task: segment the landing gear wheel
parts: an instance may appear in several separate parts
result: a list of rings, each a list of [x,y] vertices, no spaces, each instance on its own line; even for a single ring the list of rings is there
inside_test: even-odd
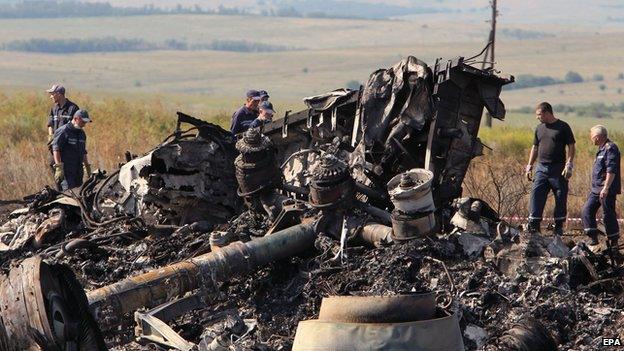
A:
[[[71,351],[96,351],[107,350],[97,325],[88,311],[88,305],[84,291],[69,268],[61,265],[48,265],[38,256],[23,260],[20,265],[12,269],[7,276],[0,277],[0,344],[2,350],[24,350],[35,349]]]

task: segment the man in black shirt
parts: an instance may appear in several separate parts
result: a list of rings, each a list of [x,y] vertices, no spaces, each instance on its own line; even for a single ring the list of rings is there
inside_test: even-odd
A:
[[[555,224],[554,235],[562,235],[567,211],[568,180],[572,174],[575,151],[575,141],[573,133],[569,125],[565,122],[558,119],[553,115],[552,106],[546,102],[541,102],[536,109],[536,117],[541,123],[536,127],[534,140],[525,172],[527,179],[533,181],[530,203],[529,232],[539,232],[543,213],[549,190],[552,190],[555,201],[554,216]],[[533,164],[539,160],[535,169],[535,175],[532,179]],[[566,146],[568,151],[566,156]]]
[[[46,90],[50,95],[50,99],[54,100],[54,105],[50,111],[47,125],[48,129],[48,142],[52,141],[54,133],[58,128],[72,120],[73,116],[79,109],[77,105],[65,97],[65,88],[59,84],[55,84],[50,89]]]

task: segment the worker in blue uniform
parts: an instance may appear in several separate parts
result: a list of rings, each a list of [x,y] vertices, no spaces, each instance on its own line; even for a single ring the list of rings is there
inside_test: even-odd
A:
[[[617,145],[609,139],[607,129],[601,125],[596,125],[590,129],[590,137],[594,145],[598,145],[598,149],[592,170],[591,183],[591,190],[582,211],[582,219],[585,233],[589,236],[590,240],[589,244],[594,245],[598,244],[598,231],[597,227],[596,214],[599,208],[602,207],[604,225],[608,243],[612,247],[616,247],[619,239],[619,228],[616,211],[616,196],[621,193],[621,181],[620,160],[621,156]]]
[[[83,129],[87,123],[91,122],[91,118],[86,110],[77,110],[70,123],[65,124],[55,131],[52,147],[54,160],[54,178],[56,183],[57,189],[61,191],[75,188],[82,185],[84,173],[88,175],[91,173],[91,168],[87,158],[86,141],[86,134]]]

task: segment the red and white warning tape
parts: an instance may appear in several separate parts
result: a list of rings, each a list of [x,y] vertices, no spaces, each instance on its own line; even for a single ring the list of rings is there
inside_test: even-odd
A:
[[[512,216],[514,217],[502,217],[502,219],[508,222],[527,221],[530,219],[527,217]],[[582,222],[582,218],[567,218],[568,223],[569,222]],[[550,217],[551,218],[542,218],[542,221],[554,221],[554,218]],[[618,222],[624,222],[624,219],[618,219]],[[598,221],[602,220],[602,218],[597,218]]]

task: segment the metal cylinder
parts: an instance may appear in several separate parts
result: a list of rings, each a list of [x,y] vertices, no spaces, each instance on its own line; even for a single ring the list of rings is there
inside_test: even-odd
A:
[[[393,242],[392,235],[392,228],[381,224],[369,223],[364,226],[361,230],[356,233],[355,239],[374,246],[379,247],[389,244]]]
[[[353,203],[355,192],[355,183],[351,175],[347,164],[330,154],[326,154],[312,171],[312,178],[310,182],[310,187],[309,196],[311,205],[317,208],[325,209],[341,207],[346,208],[350,207]]]
[[[391,218],[393,230],[393,239],[396,241],[401,241],[413,239],[430,233],[436,226],[434,213],[435,209],[431,188],[433,173],[424,169],[413,169],[392,178],[388,184],[388,191],[394,207]]]
[[[391,217],[393,233],[392,231],[392,237],[394,241],[404,241],[417,238],[432,232],[436,225],[435,216],[433,212],[429,212],[412,214],[407,214],[401,213],[396,210],[394,210]]]
[[[236,147],[240,154],[235,160],[236,177],[239,187],[238,192],[239,196],[248,196],[259,193],[259,192],[277,187],[281,184],[281,175],[275,159],[275,153],[271,142],[268,137],[264,136],[256,128],[252,128],[245,132],[243,137],[236,143]]]
[[[405,295],[381,297],[377,296],[360,297],[350,296],[323,298],[319,319],[302,321],[298,325],[292,351],[356,350],[406,351],[410,350],[435,351],[464,351],[464,346],[458,316],[435,310],[434,294],[426,295]]]
[[[182,295],[201,286],[208,287],[227,280],[234,276],[243,274],[251,271],[270,262],[289,257],[313,248],[316,235],[314,224],[300,224],[261,238],[244,243],[236,242],[221,248],[217,251],[209,253],[158,269],[91,291],[87,293],[90,308],[100,323],[105,325],[110,318],[114,319],[126,313],[131,312],[141,307],[153,307],[174,297]]]
[[[436,310],[435,293],[422,293],[420,294],[410,294],[386,296],[332,296],[323,298],[319,314],[318,320],[327,321],[353,323],[398,323],[430,319],[435,318]]]
[[[432,194],[431,187],[433,176],[433,172],[423,169],[415,168],[394,177],[389,181],[387,186],[391,201],[394,205],[395,209],[405,213],[426,212],[435,210]]]

